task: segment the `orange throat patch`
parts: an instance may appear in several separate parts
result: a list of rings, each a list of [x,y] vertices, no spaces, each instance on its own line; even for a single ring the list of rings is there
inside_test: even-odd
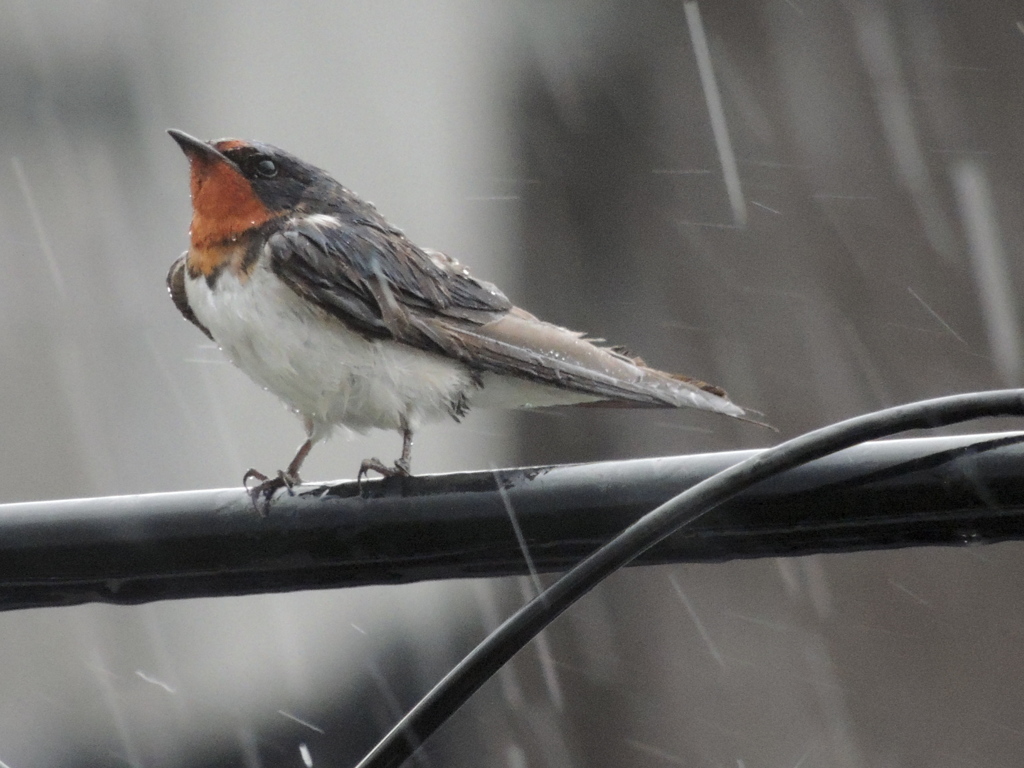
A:
[[[267,222],[273,215],[254,192],[249,181],[232,165],[220,159],[191,158],[191,186],[193,215],[190,232],[191,244],[188,259],[190,271],[197,271],[207,276],[222,266],[225,260],[230,260],[228,254],[238,250],[237,244],[243,234]]]

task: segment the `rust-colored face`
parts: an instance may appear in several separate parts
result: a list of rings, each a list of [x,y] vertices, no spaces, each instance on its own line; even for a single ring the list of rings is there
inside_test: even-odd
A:
[[[274,215],[256,194],[249,179],[244,176],[236,164],[223,155],[223,151],[246,146],[246,142],[238,140],[224,140],[211,145],[176,130],[170,133],[179,144],[189,159],[191,172],[190,180],[193,214],[190,232],[192,249],[199,251],[218,246],[224,246],[251,228],[260,226]]]

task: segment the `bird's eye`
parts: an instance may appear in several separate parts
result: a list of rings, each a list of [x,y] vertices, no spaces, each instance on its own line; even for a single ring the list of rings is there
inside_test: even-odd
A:
[[[278,168],[275,162],[269,159],[262,159],[256,165],[256,170],[259,175],[266,178],[271,178],[277,175],[278,171]]]

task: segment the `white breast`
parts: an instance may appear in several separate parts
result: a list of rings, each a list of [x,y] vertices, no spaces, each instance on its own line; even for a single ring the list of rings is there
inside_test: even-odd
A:
[[[400,429],[403,417],[414,430],[421,423],[447,417],[454,402],[475,388],[467,370],[460,364],[389,341],[368,341],[299,297],[266,268],[258,265],[246,281],[224,271],[212,291],[204,278],[186,280],[186,291],[192,311],[211,333],[230,360],[257,383],[281,398],[284,402],[313,424],[315,440],[326,436],[332,426],[340,424],[362,432],[369,428]]]

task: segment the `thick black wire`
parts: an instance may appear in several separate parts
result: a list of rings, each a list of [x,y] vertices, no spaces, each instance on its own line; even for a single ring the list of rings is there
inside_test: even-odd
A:
[[[910,429],[937,427],[982,417],[1024,415],[1024,390],[1005,390],[952,396],[903,405],[857,417],[801,435],[754,456],[704,480],[653,510],[585,559],[513,615],[487,637],[418,702],[363,759],[356,768],[395,768],[413,754],[484,682],[562,612],[602,580],[658,542],[759,481],[859,443]]]

